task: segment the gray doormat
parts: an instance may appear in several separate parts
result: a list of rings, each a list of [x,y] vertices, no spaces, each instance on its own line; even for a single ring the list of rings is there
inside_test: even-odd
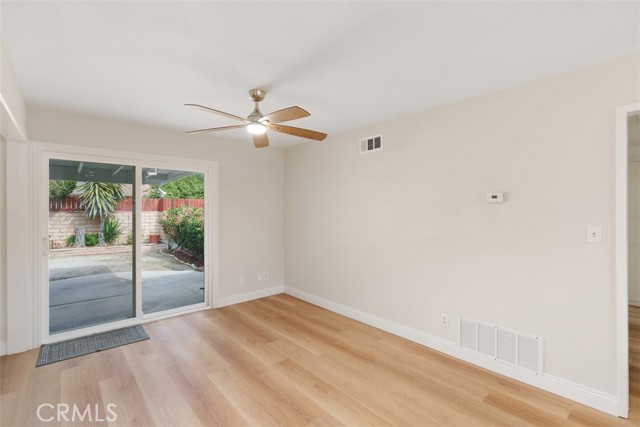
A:
[[[36,365],[36,367],[108,349],[140,341],[149,339],[148,335],[141,325],[133,326],[95,334],[83,337],[42,345]]]

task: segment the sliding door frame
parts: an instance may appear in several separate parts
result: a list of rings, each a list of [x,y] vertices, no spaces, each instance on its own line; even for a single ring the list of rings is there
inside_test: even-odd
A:
[[[616,307],[616,341],[618,417],[628,418],[629,410],[629,337],[628,330],[629,326],[628,309],[628,183],[628,117],[640,113],[640,103],[617,107],[615,119],[616,135],[615,158],[615,267]]]
[[[218,298],[219,287],[218,198],[218,162],[175,157],[171,157],[53,144],[40,143],[36,145],[37,167],[36,173],[37,185],[36,207],[38,227],[36,247],[37,267],[36,296],[38,335],[38,345],[49,343],[128,326],[210,308],[213,307]],[[135,261],[133,265],[134,272],[135,316],[131,318],[53,334],[49,334],[49,305],[48,238],[49,218],[48,199],[49,159],[57,159],[133,166],[135,173],[134,183],[135,229],[134,247]],[[139,234],[141,229],[142,187],[142,167],[153,167],[203,173],[205,177],[205,265],[204,276],[205,298],[203,303],[144,315],[142,311],[142,268],[141,264],[142,244]]]

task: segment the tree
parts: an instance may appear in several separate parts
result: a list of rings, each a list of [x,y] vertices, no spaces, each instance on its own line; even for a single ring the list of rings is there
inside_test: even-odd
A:
[[[52,199],[64,198],[70,195],[75,189],[77,184],[75,181],[55,180],[49,180],[49,198]]]
[[[167,198],[192,199],[204,199],[204,175],[200,173],[194,173],[163,185],[159,186],[153,186],[146,192],[145,196],[148,198],[161,198],[159,190],[160,187],[166,193],[164,197]]]
[[[105,246],[106,244],[104,237],[104,220],[116,211],[118,200],[122,199],[124,195],[121,184],[98,182],[86,182],[79,187],[80,198],[82,202],[81,205],[85,211],[85,215],[89,218],[99,218],[100,222],[98,229],[98,238],[99,246]]]

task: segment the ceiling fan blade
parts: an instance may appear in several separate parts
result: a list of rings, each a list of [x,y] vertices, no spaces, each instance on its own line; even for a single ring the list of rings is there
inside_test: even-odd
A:
[[[291,107],[276,111],[268,114],[260,119],[260,121],[267,121],[270,123],[278,123],[297,119],[309,116],[310,114],[305,110],[296,106]]]
[[[203,110],[204,111],[210,112],[223,116],[244,122],[248,122],[246,119],[241,117],[224,112],[217,110],[204,106],[197,104],[185,104],[185,106],[188,106],[198,108]]]
[[[234,129],[240,128],[244,128],[246,126],[243,124],[241,125],[237,125],[220,127],[203,129],[199,130],[188,131],[187,134],[192,134],[203,133],[220,131]]]
[[[268,146],[269,145],[269,141],[268,137],[266,133],[262,134],[254,134],[252,135],[254,144],[256,148],[263,148]]]
[[[320,141],[324,140],[327,136],[327,134],[306,129],[276,124],[269,124],[268,127],[271,130],[291,135],[314,140]]]

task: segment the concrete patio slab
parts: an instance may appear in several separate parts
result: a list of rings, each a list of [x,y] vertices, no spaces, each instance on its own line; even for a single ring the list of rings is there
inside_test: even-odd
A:
[[[50,334],[133,317],[132,269],[131,254],[118,254],[63,257],[50,259],[49,303],[50,307]],[[158,252],[143,255],[142,288],[142,310],[147,314],[196,304],[204,301],[204,273],[193,269],[162,253]]]

